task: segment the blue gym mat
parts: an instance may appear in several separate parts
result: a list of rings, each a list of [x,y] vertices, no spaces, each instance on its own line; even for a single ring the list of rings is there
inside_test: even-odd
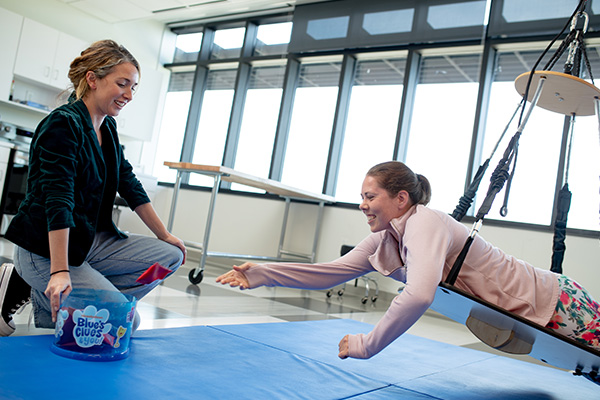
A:
[[[39,399],[43,398],[78,399],[347,399],[371,400],[396,398],[405,399],[534,399],[598,398],[600,387],[581,377],[576,377],[567,372],[487,353],[446,344],[410,335],[404,335],[378,355],[369,360],[340,360],[337,356],[337,343],[347,333],[369,332],[373,326],[351,320],[325,320],[279,323],[192,327],[138,331],[131,340],[130,355],[124,360],[101,362],[74,360],[59,356],[48,350],[54,339],[51,335],[0,338],[0,399]]]

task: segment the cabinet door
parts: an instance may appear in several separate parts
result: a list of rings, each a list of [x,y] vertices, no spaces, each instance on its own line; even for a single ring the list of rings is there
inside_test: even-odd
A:
[[[54,58],[53,67],[50,79],[50,84],[55,87],[61,90],[65,90],[69,87],[70,83],[68,76],[71,62],[87,47],[86,42],[74,37],[61,32],[59,35],[58,44]]]
[[[18,43],[23,21],[23,17],[10,11],[0,8],[0,38],[2,38],[2,57],[0,57],[0,100],[8,101],[13,75],[14,61],[17,53]]]
[[[58,41],[59,31],[32,20],[25,18],[23,24],[14,70],[16,75],[46,84],[50,83],[52,68]]]

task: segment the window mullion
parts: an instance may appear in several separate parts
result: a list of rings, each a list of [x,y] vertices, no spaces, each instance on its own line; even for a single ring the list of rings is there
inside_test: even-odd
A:
[[[200,49],[198,56],[192,89],[192,96],[190,102],[190,106],[185,131],[180,160],[182,162],[191,162],[193,157],[193,153],[195,145],[203,98],[207,80],[208,70],[203,64],[209,55],[214,36],[214,30],[208,28],[204,30]],[[182,183],[189,184],[189,173],[185,173],[182,178]]]
[[[414,50],[410,50],[407,58],[404,81],[402,99],[399,116],[394,155],[394,160],[404,161],[406,157],[408,138],[408,134],[410,130],[410,123],[413,110],[415,93],[418,81],[420,71],[421,55]]]
[[[245,101],[251,70],[251,66],[248,62],[240,61],[237,74],[230,118],[222,165],[233,168],[235,165],[235,159],[237,151]],[[242,48],[242,59],[252,56],[252,50],[255,42],[257,27],[255,23],[247,22],[244,40],[244,44]],[[224,182],[222,187],[230,187],[230,183]]]
[[[339,88],[332,132],[326,171],[324,180],[323,193],[334,196],[341,156],[341,152],[343,144],[343,140],[349,105],[351,92],[356,66],[356,59],[354,55],[346,54],[343,59],[339,83]]]
[[[494,80],[494,71],[496,67],[497,59],[497,51],[487,41],[482,56],[482,60],[479,83],[480,83],[474,121],[473,134],[465,184],[465,190],[470,184],[472,179],[483,159],[489,156],[482,154],[484,138],[492,84]]]
[[[297,85],[300,69],[300,64],[297,60],[289,58],[287,63],[285,72],[281,106],[278,119],[277,128],[273,149],[271,168],[269,174],[269,178],[274,180],[281,181],[286,148],[289,134],[290,125],[295,93]]]

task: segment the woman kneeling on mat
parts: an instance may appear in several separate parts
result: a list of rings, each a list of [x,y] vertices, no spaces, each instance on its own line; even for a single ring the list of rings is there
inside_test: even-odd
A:
[[[332,262],[315,264],[289,263],[243,264],[217,278],[217,282],[246,289],[262,286],[279,286],[307,289],[327,289],[374,271],[406,283],[402,292],[395,297],[386,313],[369,334],[346,335],[339,344],[339,357],[367,359],[378,353],[412,326],[423,314],[433,302],[437,286],[450,271],[469,234],[469,230],[447,214],[427,207],[431,194],[430,184],[424,176],[414,173],[402,162],[387,162],[371,167],[363,181],[360,208],[366,216],[372,233],[347,254]],[[534,267],[503,252],[476,235],[454,286],[460,289],[584,344],[600,349],[600,307],[581,286],[564,276]]]
[[[4,264],[0,269],[0,306],[2,310],[0,321],[0,336],[10,335],[16,330],[10,313],[24,304],[31,293],[36,327],[53,328],[61,301],[74,287],[118,291],[140,298],[159,284],[160,280],[143,285],[135,280],[156,262],[174,272],[185,260],[185,247],[182,241],[168,232],[156,213],[142,185],[134,174],[119,142],[115,118],[133,97],[140,73],[138,63],[128,50],[111,40],[103,40],[93,44],[71,63],[68,75],[74,89],[68,103],[52,111],[37,127],[30,148],[30,163],[26,196],[4,236],[15,244],[14,265]],[[117,192],[157,238],[135,235],[126,235],[117,229],[112,220],[112,211]],[[139,316],[136,312],[133,329],[139,324]]]

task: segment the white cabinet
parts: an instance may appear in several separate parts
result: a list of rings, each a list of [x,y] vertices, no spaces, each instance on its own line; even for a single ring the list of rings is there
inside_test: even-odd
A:
[[[25,18],[18,47],[14,68],[14,75],[53,87],[60,90],[64,90],[68,87],[69,81],[67,76],[70,63],[87,46],[84,41],[68,35],[32,20]]]
[[[88,47],[88,44],[84,41],[61,32],[60,31],[58,39],[58,44],[54,58],[54,65],[51,80],[51,85],[60,89],[60,90],[64,90],[70,85],[70,81],[68,77],[71,62],[77,57]]]
[[[10,11],[0,8],[0,37],[2,41],[2,55],[0,58],[0,100],[8,100],[12,83],[14,62],[17,52],[23,17]]]

